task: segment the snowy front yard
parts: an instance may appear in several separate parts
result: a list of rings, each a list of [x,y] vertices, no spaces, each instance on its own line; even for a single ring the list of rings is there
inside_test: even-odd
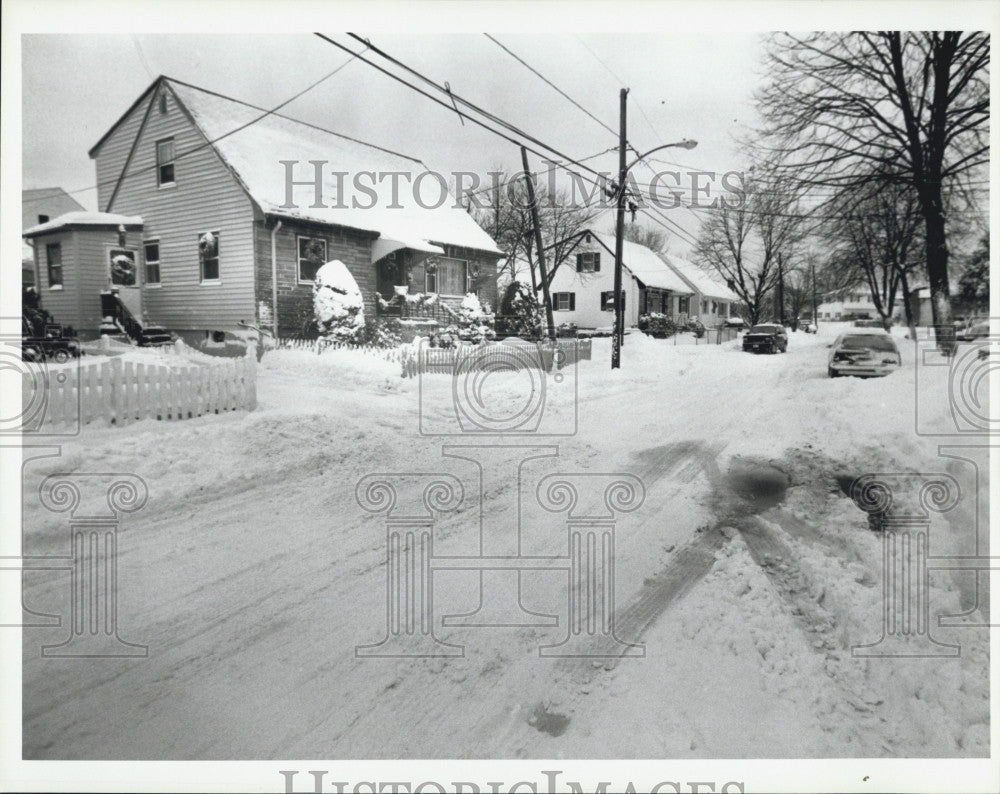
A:
[[[139,474],[150,488],[148,505],[125,520],[118,540],[119,623],[122,639],[149,645],[148,659],[41,659],[39,647],[64,640],[66,627],[25,630],[23,748],[27,759],[431,758],[436,757],[975,757],[989,754],[987,632],[976,627],[937,627],[936,615],[970,612],[967,623],[989,622],[976,604],[973,574],[932,571],[930,601],[935,640],[962,646],[953,658],[858,658],[851,648],[876,642],[882,631],[882,542],[844,491],[854,477],[871,472],[948,472],[963,488],[959,507],[932,519],[931,554],[975,553],[977,513],[986,517],[985,490],[968,460],[938,457],[938,438],[918,434],[915,350],[901,339],[904,368],[883,379],[826,378],[826,347],[837,329],[827,325],[817,337],[791,333],[787,355],[743,354],[737,342],[714,346],[678,345],[632,333],[624,345],[622,370],[609,371],[610,339],[595,339],[593,356],[552,386],[552,411],[579,408],[575,435],[503,442],[558,446],[558,455],[528,461],[516,476],[485,490],[489,526],[516,526],[519,497],[523,504],[524,554],[556,554],[567,545],[561,517],[540,514],[534,485],[549,472],[632,473],[645,484],[645,503],[618,521],[615,564],[618,635],[645,644],[645,657],[606,661],[539,658],[538,646],[558,643],[566,628],[441,626],[441,618],[476,608],[477,573],[447,570],[435,576],[435,635],[466,648],[463,658],[357,658],[354,647],[379,641],[385,632],[386,532],[383,518],[364,513],[354,497],[357,481],[375,472],[449,472],[462,480],[468,503],[435,527],[435,554],[474,555],[479,541],[478,469],[471,461],[442,454],[442,445],[486,443],[474,437],[421,436],[418,411],[435,418],[419,380],[401,380],[398,365],[348,351],[269,351],[259,369],[259,410],[169,423],[146,421],[115,429],[90,428],[64,445],[61,457],[30,460],[25,466],[25,554],[66,554],[67,520],[38,504],[38,481],[54,472],[118,471]],[[68,613],[68,572],[26,571],[25,603],[38,612]],[[525,608],[565,616],[566,579],[541,571],[523,574]],[[947,412],[947,367],[919,372],[923,415],[943,429]],[[517,399],[521,379],[497,375],[497,394]]]

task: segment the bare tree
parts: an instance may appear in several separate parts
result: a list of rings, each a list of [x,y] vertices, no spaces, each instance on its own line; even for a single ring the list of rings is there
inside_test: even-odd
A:
[[[658,253],[667,253],[669,246],[669,237],[664,230],[641,226],[633,222],[624,226],[624,239],[644,246]],[[610,234],[615,235],[615,229],[611,228]]]
[[[853,197],[840,196],[827,203],[829,214],[824,225],[832,252],[830,261],[834,271],[839,270],[843,281],[849,284],[864,283],[885,328],[890,327],[897,296],[901,292],[905,304],[907,323],[911,328],[915,325],[915,314],[910,303],[910,276],[919,263],[919,248],[922,217],[915,191],[900,183],[884,186],[876,179],[858,201]]]
[[[739,297],[746,308],[748,322],[752,325],[760,321],[768,293],[777,285],[781,269],[791,270],[794,265],[798,247],[803,238],[804,215],[799,211],[796,196],[777,182],[766,188],[755,182],[748,182],[735,201],[722,201],[717,208],[709,210],[701,228],[696,252],[699,259],[717,273]]]
[[[949,259],[946,225],[947,193],[958,185],[969,186],[988,161],[989,90],[988,85],[989,35],[981,32],[882,32],[778,34],[770,39],[767,58],[768,82],[758,96],[762,116],[764,148],[781,157],[783,173],[809,186],[849,190],[864,187],[874,171],[887,182],[902,182],[915,190],[923,221],[925,256],[935,326],[950,326]]]
[[[475,216],[480,225],[491,232],[506,256],[498,265],[498,277],[504,280],[522,280],[528,278],[535,293],[541,296],[542,286],[532,222],[527,193],[523,180],[512,180],[503,175],[500,181],[499,198],[492,207],[476,210]],[[542,241],[545,251],[546,275],[550,284],[561,266],[565,263],[579,243],[584,231],[589,228],[600,209],[596,207],[575,204],[568,192],[550,193],[546,185],[539,182],[535,187]]]

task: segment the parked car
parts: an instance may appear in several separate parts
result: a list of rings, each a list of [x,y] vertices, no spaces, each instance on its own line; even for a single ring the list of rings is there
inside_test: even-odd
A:
[[[729,317],[724,321],[723,326],[729,328],[734,328],[741,329],[745,327],[745,323],[743,319],[739,317],[733,316],[734,317]]]
[[[901,366],[901,355],[894,339],[887,332],[874,329],[859,329],[842,333],[832,345],[828,360],[828,377],[837,377],[843,375],[851,375],[863,377],[875,377],[887,375]]]
[[[80,347],[79,342],[72,330],[59,324],[47,323],[44,327],[44,331],[40,334],[33,330],[30,324],[22,319],[22,332],[21,355],[23,360],[35,362],[51,361],[62,363],[80,356]]]
[[[818,329],[815,323],[811,322],[807,322],[803,327],[804,332],[808,334],[816,334]]]
[[[743,335],[743,350],[750,352],[763,352],[774,353],[787,351],[788,341],[786,330],[782,325],[775,323],[755,325]]]

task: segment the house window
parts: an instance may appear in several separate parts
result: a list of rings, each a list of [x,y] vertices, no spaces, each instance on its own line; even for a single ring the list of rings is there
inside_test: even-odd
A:
[[[437,293],[437,274],[436,267],[432,267],[431,269],[425,269],[425,293]]]
[[[661,313],[666,315],[670,315],[670,298],[669,294],[665,293],[661,293]]]
[[[63,276],[61,250],[61,243],[55,243],[46,245],[46,256],[49,288],[57,287],[62,289],[63,283]]]
[[[198,245],[200,268],[201,282],[212,282],[220,280],[219,259],[219,232],[206,232],[198,237]]]
[[[115,286],[136,286],[136,253],[132,250],[121,248],[111,248],[109,252],[109,267],[111,284]]]
[[[601,292],[600,303],[601,311],[614,311],[615,307],[613,298],[614,290]],[[622,307],[624,311],[626,294],[623,290],[621,294],[622,302]]]
[[[600,252],[584,252],[577,254],[577,272],[600,272]]]
[[[464,296],[469,290],[469,269],[467,261],[446,257],[436,257],[427,262],[433,272],[429,272],[426,284],[427,292],[433,292],[445,295]]]
[[[690,296],[678,297],[678,313],[683,314],[688,314],[690,311]]]
[[[158,98],[159,112],[161,115],[165,115],[167,112],[167,97],[165,92],[161,92]]]
[[[174,138],[170,138],[156,142],[156,149],[157,173],[158,185],[163,186],[175,184],[175,171],[174,167],[175,153]]]
[[[50,216],[46,214],[41,214],[37,216],[38,218],[38,224],[42,224],[46,223],[50,220]]]
[[[314,238],[298,236],[297,240],[298,250],[298,283],[311,283],[315,281],[316,273],[327,261],[327,241],[322,238]]]
[[[717,314],[718,312],[718,306],[716,301],[712,301],[711,304],[711,313],[713,314]]]
[[[145,279],[146,285],[160,285],[160,264],[159,241],[144,241]]]
[[[571,292],[557,292],[552,294],[553,311],[575,311],[575,293]]]

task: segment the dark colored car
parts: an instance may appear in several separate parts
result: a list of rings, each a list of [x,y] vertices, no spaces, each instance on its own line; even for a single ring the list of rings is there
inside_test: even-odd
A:
[[[43,335],[35,333],[30,324],[22,320],[22,335],[21,354],[23,360],[36,362],[51,361],[62,363],[80,356],[79,341],[59,324],[45,324]]]
[[[788,341],[787,334],[784,327],[778,324],[760,324],[754,326],[743,335],[743,350],[749,352],[763,352],[774,353],[787,351]]]

